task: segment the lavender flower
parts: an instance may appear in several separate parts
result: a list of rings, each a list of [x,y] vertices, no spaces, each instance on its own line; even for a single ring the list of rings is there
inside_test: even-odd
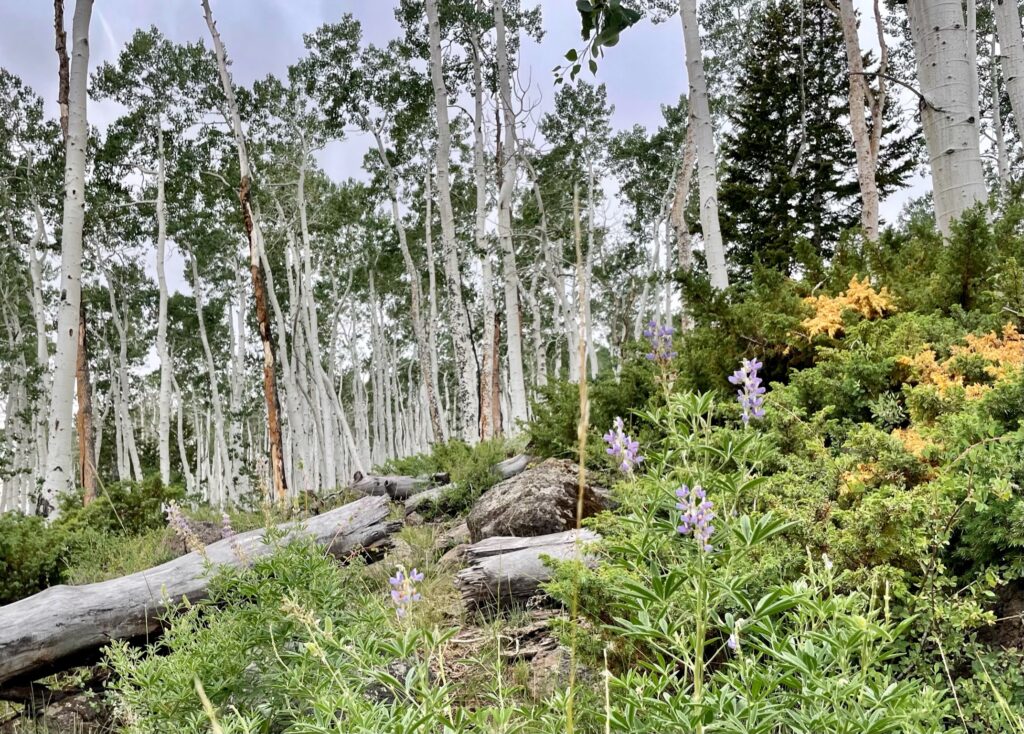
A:
[[[619,469],[624,473],[629,473],[645,459],[638,455],[639,443],[631,438],[624,430],[624,423],[622,417],[616,417],[612,429],[602,437],[608,445],[606,453],[619,461]]]
[[[739,651],[741,645],[740,642],[740,633],[745,621],[744,619],[737,619],[734,628],[726,642],[728,648],[734,651]]]
[[[672,348],[672,339],[675,329],[670,325],[659,325],[656,321],[651,320],[642,334],[647,338],[651,351],[645,356],[648,360],[664,365],[676,357],[677,353]]]
[[[424,574],[413,568],[407,576],[403,567],[399,567],[395,576],[390,578],[389,582],[392,588],[391,593],[392,599],[396,607],[396,612],[399,617],[404,617],[413,603],[421,600],[422,596],[417,590],[415,584],[424,580]]]
[[[676,490],[676,495],[680,500],[675,507],[682,511],[681,523],[677,529],[680,534],[693,536],[702,551],[709,551],[713,549],[709,540],[715,529],[711,522],[715,517],[713,510],[713,501],[707,500],[705,490],[699,485],[694,486],[692,490],[684,484],[680,489]]]
[[[190,551],[196,551],[201,554],[205,553],[205,546],[189,523],[177,502],[173,500],[161,506],[168,521],[168,526],[172,528],[183,543],[186,549]]]
[[[741,387],[737,392],[737,398],[743,410],[742,418],[745,425],[749,424],[750,419],[754,418],[759,420],[764,418],[765,412],[763,406],[765,390],[758,372],[764,365],[755,358],[751,360],[744,359],[741,364],[741,368],[732,374],[728,379],[731,384]]]
[[[222,512],[221,523],[221,538],[224,539],[229,538],[235,535],[235,532],[232,526],[230,517],[226,512]]]

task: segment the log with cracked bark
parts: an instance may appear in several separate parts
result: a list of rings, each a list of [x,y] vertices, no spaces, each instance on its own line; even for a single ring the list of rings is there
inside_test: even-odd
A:
[[[462,557],[470,564],[456,575],[455,584],[461,594],[464,605],[471,611],[506,608],[526,601],[537,593],[542,583],[550,580],[553,570],[542,561],[544,556],[559,560],[568,560],[579,556],[589,565],[593,565],[596,559],[585,554],[586,544],[598,540],[600,536],[585,529],[580,531],[574,530],[533,537],[491,537],[467,547]]]
[[[53,672],[94,660],[98,651],[113,640],[144,638],[160,631],[164,614],[186,599],[192,602],[206,597],[210,575],[207,564],[242,566],[272,552],[276,545],[263,542],[266,531],[261,529],[239,534],[206,546],[202,552],[193,552],[156,567],[112,580],[79,586],[57,586],[0,608],[0,688],[38,679]],[[387,497],[364,497],[316,517],[279,525],[277,530],[284,533],[281,543],[308,537],[323,545],[337,558],[381,549],[401,523],[392,520]]]
[[[348,488],[358,493],[375,496],[386,496],[393,500],[402,501],[431,487],[442,486],[449,483],[450,479],[446,473],[440,473],[428,476],[417,477],[398,475],[367,475],[357,472]]]

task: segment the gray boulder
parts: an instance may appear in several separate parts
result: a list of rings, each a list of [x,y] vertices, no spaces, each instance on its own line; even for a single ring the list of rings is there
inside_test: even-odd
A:
[[[499,483],[483,494],[474,505],[466,520],[473,543],[496,536],[532,537],[560,532],[576,527],[578,467],[569,460],[549,459],[538,465]],[[588,486],[584,493],[583,518],[595,514],[606,507],[602,492]]]

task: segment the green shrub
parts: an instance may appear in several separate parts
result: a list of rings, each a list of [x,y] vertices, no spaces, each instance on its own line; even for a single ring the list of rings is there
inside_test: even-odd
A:
[[[7,604],[35,593],[55,583],[59,583],[62,568],[61,557],[65,549],[61,543],[55,542],[55,534],[47,526],[43,518],[13,512],[0,515],[0,605]]]
[[[71,532],[81,528],[89,528],[103,532],[129,534],[165,527],[166,522],[162,506],[171,501],[182,502],[185,498],[184,488],[179,485],[163,486],[157,473],[148,476],[141,482],[116,482],[102,486],[94,501],[87,505],[83,504],[81,491],[61,497],[59,526]]]

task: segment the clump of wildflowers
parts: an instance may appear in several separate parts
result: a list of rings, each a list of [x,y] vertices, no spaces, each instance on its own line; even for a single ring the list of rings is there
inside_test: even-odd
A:
[[[624,420],[620,417],[616,417],[612,428],[602,437],[608,445],[606,453],[619,461],[619,469],[624,473],[631,473],[645,458],[638,454],[640,444],[624,432]]]
[[[762,385],[758,372],[764,365],[755,358],[751,360],[746,359],[742,360],[741,367],[728,378],[731,384],[739,386],[737,393],[737,399],[742,408],[742,419],[746,426],[752,418],[760,420],[764,418],[765,413],[763,405],[766,390]]]
[[[188,550],[205,553],[205,546],[189,523],[177,502],[173,500],[162,506],[168,522],[168,526],[172,528]]]
[[[645,356],[648,360],[664,365],[668,363],[678,355],[673,349],[672,339],[675,331],[671,325],[660,325],[652,319],[648,324],[643,333],[649,342],[650,352]]]
[[[390,578],[389,582],[392,588],[391,596],[396,608],[396,612],[399,617],[404,617],[413,603],[420,601],[422,597],[415,585],[424,580],[424,574],[414,568],[406,575],[404,568],[399,567],[395,576]]]
[[[679,501],[676,506],[682,513],[680,524],[677,528],[678,532],[683,535],[692,535],[703,552],[713,550],[709,540],[715,529],[711,523],[715,516],[713,509],[713,502],[707,499],[705,490],[699,485],[694,486],[692,490],[686,485],[682,485],[675,493]]]

